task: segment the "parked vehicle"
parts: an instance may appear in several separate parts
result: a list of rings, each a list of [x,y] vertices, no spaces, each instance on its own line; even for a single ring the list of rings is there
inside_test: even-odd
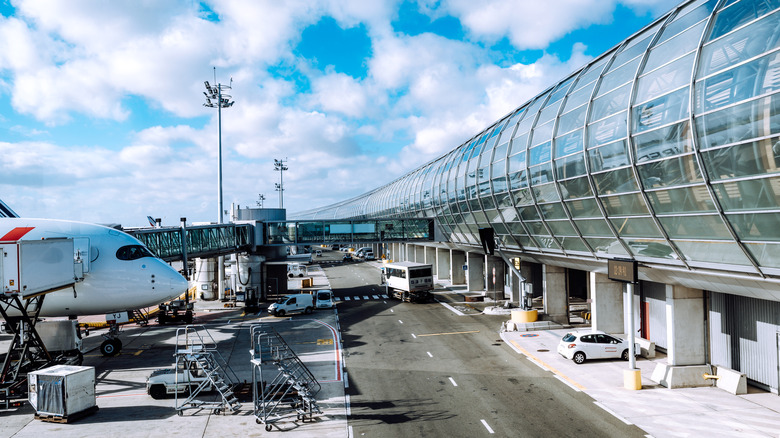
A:
[[[310,294],[294,294],[292,295],[284,296],[269,306],[268,311],[272,315],[281,317],[291,313],[302,313],[309,314],[313,312],[314,308],[314,297]]]
[[[620,358],[627,361],[629,357],[629,342],[620,338],[605,333],[601,331],[574,331],[566,334],[561,340],[557,349],[558,353],[578,364],[584,363],[586,359]],[[640,350],[638,345],[635,345],[635,352],[637,355]]]
[[[169,368],[154,370],[147,380],[146,389],[147,393],[154,399],[161,399],[168,395],[177,393],[182,394],[187,394],[193,391],[206,381],[209,380],[205,372],[196,360],[187,360],[182,362],[178,363],[178,369]],[[213,390],[213,387],[209,381],[203,390],[208,391]]]
[[[370,261],[375,260],[375,256],[374,256],[373,252],[369,252],[364,255],[364,260],[366,261]]]
[[[412,262],[385,263],[384,270],[385,280],[388,286],[390,298],[394,297],[409,302],[424,302],[429,301],[432,297],[433,284],[432,265]]]
[[[331,290],[318,290],[315,295],[316,297],[316,309],[326,308],[330,308],[334,307],[333,294]]]
[[[315,255],[317,257],[322,257],[322,255],[323,255],[321,250],[316,250]]]
[[[289,263],[287,266],[288,276],[289,278],[298,277],[302,277],[308,274],[308,270],[307,266],[300,263]]]
[[[342,261],[345,262],[352,262],[353,260],[352,255],[349,253],[345,253],[343,256]]]

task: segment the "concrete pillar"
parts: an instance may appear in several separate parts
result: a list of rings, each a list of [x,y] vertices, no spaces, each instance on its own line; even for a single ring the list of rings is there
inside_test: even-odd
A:
[[[415,245],[415,257],[414,261],[418,263],[425,263],[425,247],[420,245]]]
[[[694,289],[678,286],[667,285],[666,315],[667,327],[667,364],[674,366],[701,365],[706,363],[705,348],[704,294],[702,290]]]
[[[474,292],[485,292],[485,259],[483,254],[469,252],[467,255],[467,262],[468,268],[466,273],[467,285],[467,290]]]
[[[515,274],[514,271],[510,271],[510,301],[516,305],[520,305],[521,295],[521,282],[520,277]]]
[[[562,324],[569,324],[568,311],[568,292],[566,286],[566,272],[565,268],[548,265],[543,265],[542,270],[543,282],[544,312],[549,320]]]
[[[487,296],[496,300],[503,300],[506,298],[504,293],[505,279],[505,271],[507,268],[502,258],[493,256],[486,255],[486,265],[485,280]]]
[[[445,280],[450,279],[450,250],[442,248],[436,248],[436,259],[437,273],[438,279]]]
[[[461,285],[466,284],[466,277],[464,269],[463,271],[463,266],[466,265],[466,253],[462,251],[456,250],[451,250],[451,268],[450,268],[452,283],[454,285]]]
[[[589,292],[591,299],[591,316],[592,328],[595,330],[601,330],[610,333],[624,333],[624,318],[623,295],[624,284],[623,283],[610,280],[607,275],[593,272],[588,272],[589,284]]]
[[[437,275],[436,252],[436,247],[424,247],[424,251],[425,259],[424,263],[433,265],[433,271],[434,275]]]

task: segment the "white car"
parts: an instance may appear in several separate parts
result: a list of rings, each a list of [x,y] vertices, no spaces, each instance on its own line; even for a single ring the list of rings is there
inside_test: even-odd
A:
[[[331,290],[318,290],[316,293],[316,309],[327,308],[333,308],[334,306],[333,294]]]
[[[557,348],[558,353],[578,364],[582,364],[587,359],[620,358],[627,361],[629,357],[629,345],[628,341],[600,331],[588,331],[584,332],[574,331],[566,334],[561,340]],[[639,353],[639,347],[635,344],[635,353]]]

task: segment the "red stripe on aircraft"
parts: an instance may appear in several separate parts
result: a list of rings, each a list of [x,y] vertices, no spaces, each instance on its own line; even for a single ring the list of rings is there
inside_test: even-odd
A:
[[[16,227],[10,231],[2,237],[0,237],[0,241],[17,241],[19,240],[30,231],[34,229],[34,227]]]

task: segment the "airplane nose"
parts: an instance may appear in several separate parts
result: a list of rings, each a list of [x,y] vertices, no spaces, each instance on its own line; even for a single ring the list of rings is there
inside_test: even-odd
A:
[[[171,292],[172,295],[179,296],[187,292],[188,288],[188,282],[181,274],[176,273],[172,277],[170,282]]]

